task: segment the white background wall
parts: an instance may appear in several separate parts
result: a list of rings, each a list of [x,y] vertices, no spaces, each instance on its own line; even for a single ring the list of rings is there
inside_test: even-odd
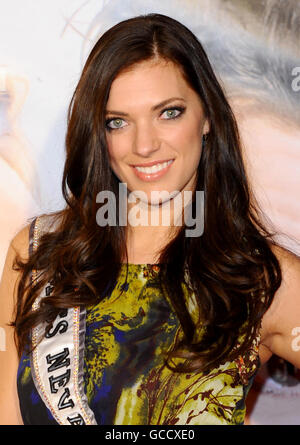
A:
[[[64,157],[64,139],[66,128],[66,115],[67,107],[83,66],[82,53],[87,29],[93,19],[102,9],[104,1],[60,0],[0,0],[0,89],[2,93],[0,97],[0,273],[1,273],[7,248],[11,238],[26,223],[26,219],[42,211],[52,211],[63,205],[60,188]]]

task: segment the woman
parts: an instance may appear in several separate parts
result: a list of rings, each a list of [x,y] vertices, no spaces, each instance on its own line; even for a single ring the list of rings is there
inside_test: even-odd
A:
[[[70,104],[66,140],[67,156],[63,178],[63,191],[67,204],[64,210],[51,215],[41,215],[15,237],[8,252],[1,287],[4,323],[12,322],[8,336],[5,366],[1,366],[2,401],[1,415],[2,423],[50,424],[242,424],[245,412],[245,399],[259,366],[275,353],[300,367],[299,352],[292,345],[291,329],[300,321],[299,295],[300,273],[299,259],[278,246],[260,222],[248,185],[242,160],[236,122],[199,41],[187,28],[171,18],[156,13],[125,20],[110,29],[99,39],[89,56]],[[204,229],[199,237],[186,232],[187,220],[178,225],[183,214],[199,216],[199,194],[204,191]],[[149,217],[158,217],[159,225],[147,224]],[[158,199],[152,200],[152,192],[166,192]],[[15,253],[20,255],[17,266],[12,270]],[[127,184],[129,195],[122,193],[121,185]],[[124,204],[128,205],[127,219],[124,224]],[[169,224],[163,224],[166,214],[171,218]],[[178,199],[190,193],[188,202]],[[145,222],[140,226],[136,225],[137,220]]]

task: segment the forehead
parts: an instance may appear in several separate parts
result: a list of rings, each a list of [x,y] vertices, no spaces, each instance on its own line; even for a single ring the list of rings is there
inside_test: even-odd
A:
[[[184,96],[188,96],[195,93],[190,87],[183,75],[180,67],[170,61],[160,60],[150,60],[138,63],[120,72],[113,81],[110,90],[108,102],[118,102],[122,101],[130,102],[134,96],[135,99],[140,96],[145,98],[151,96],[152,100],[159,99],[164,96],[179,94]]]

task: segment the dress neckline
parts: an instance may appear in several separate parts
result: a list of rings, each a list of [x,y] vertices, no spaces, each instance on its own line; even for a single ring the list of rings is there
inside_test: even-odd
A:
[[[120,263],[121,267],[122,270],[126,269],[128,265],[128,269],[135,270],[150,269],[156,271],[160,270],[163,266],[164,263]]]
[[[131,266],[159,266],[163,264],[164,263],[119,263],[123,266],[127,265],[127,264]]]

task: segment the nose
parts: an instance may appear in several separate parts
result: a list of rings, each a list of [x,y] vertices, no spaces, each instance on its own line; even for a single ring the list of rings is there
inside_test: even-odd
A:
[[[132,149],[134,153],[143,157],[149,157],[160,148],[160,142],[158,133],[154,126],[151,122],[144,122],[136,125],[133,138],[133,145]]]

